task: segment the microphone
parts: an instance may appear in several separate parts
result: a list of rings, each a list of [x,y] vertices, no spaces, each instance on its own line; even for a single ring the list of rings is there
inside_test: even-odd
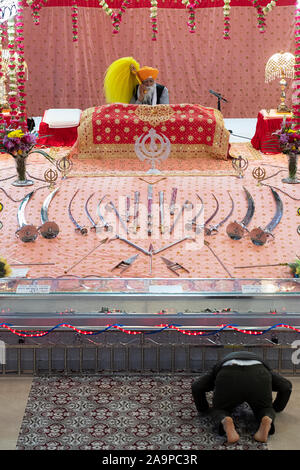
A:
[[[210,90],[208,91],[219,99],[221,99],[226,102],[228,102],[228,100],[226,100],[223,96],[222,98],[221,94],[216,92],[212,90]]]

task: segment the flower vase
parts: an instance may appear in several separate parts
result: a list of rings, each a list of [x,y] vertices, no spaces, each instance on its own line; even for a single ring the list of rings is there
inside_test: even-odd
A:
[[[28,180],[26,177],[26,166],[27,154],[23,154],[15,156],[14,156],[16,167],[16,168],[18,179],[11,183],[15,186],[29,186],[34,184],[33,180]]]
[[[291,184],[295,184],[300,183],[300,179],[298,178],[297,177],[297,166],[298,154],[294,153],[290,153],[289,155],[288,153],[288,170],[289,174],[287,178],[282,179],[282,182]]]

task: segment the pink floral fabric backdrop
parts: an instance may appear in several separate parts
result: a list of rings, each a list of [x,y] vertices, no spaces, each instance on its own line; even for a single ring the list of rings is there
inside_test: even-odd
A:
[[[252,6],[231,8],[231,40],[223,40],[223,8],[209,8],[196,11],[196,33],[190,34],[187,26],[188,12],[181,9],[159,9],[157,41],[151,41],[151,27],[148,8],[128,9],[123,16],[119,34],[113,35],[111,21],[101,8],[79,8],[78,20],[78,42],[72,42],[71,7],[46,7],[41,10],[40,25],[35,25],[29,9],[25,9],[25,58],[29,71],[29,79],[26,84],[28,116],[42,116],[45,110],[51,108],[77,108],[84,109],[105,103],[103,92],[103,77],[106,69],[115,59],[126,56],[133,56],[141,65],[150,65],[159,68],[158,82],[168,86],[171,103],[196,103],[210,107],[217,107],[217,98],[208,92],[211,88],[227,98],[228,103],[222,102],[221,110],[225,118],[257,117],[259,110],[275,108],[280,100],[279,79],[265,84],[264,72],[266,62],[272,54],[282,51],[294,52],[294,6],[278,6],[267,15],[266,33],[262,34],[258,31],[256,11]],[[291,105],[292,84],[290,80],[287,101]]]

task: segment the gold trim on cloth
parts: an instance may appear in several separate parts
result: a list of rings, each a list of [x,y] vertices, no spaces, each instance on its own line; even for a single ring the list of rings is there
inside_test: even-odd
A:
[[[156,106],[144,105],[142,106],[138,106],[135,112],[136,116],[141,120],[147,122],[154,127],[160,124],[160,123],[168,121],[176,112],[168,105],[162,105]]]
[[[96,108],[94,106],[83,111],[78,129],[78,138],[76,143],[73,147],[71,154],[79,159],[88,159],[137,158],[134,147],[134,143],[128,144],[95,144],[93,140],[93,129],[92,118]],[[188,158],[194,158],[209,157],[217,159],[228,160],[229,137],[230,133],[224,126],[223,116],[219,111],[213,108],[208,108],[213,110],[216,121],[216,128],[212,145],[198,144],[190,144],[187,136],[187,144],[171,144],[171,151],[168,159],[173,157]],[[162,108],[162,112],[157,113],[153,113],[152,118],[156,125],[160,123],[162,119],[166,120],[170,118],[172,109],[169,105],[160,105],[156,108]],[[151,108],[147,106],[142,105],[137,107],[138,113],[146,119],[151,119],[150,114],[146,111],[138,108]],[[200,105],[193,105],[200,108]]]

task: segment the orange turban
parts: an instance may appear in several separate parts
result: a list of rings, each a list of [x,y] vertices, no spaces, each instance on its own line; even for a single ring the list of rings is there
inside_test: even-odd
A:
[[[140,68],[137,73],[139,77],[141,80],[142,81],[146,80],[148,78],[153,78],[155,81],[160,70],[151,67],[145,66],[141,68]]]

